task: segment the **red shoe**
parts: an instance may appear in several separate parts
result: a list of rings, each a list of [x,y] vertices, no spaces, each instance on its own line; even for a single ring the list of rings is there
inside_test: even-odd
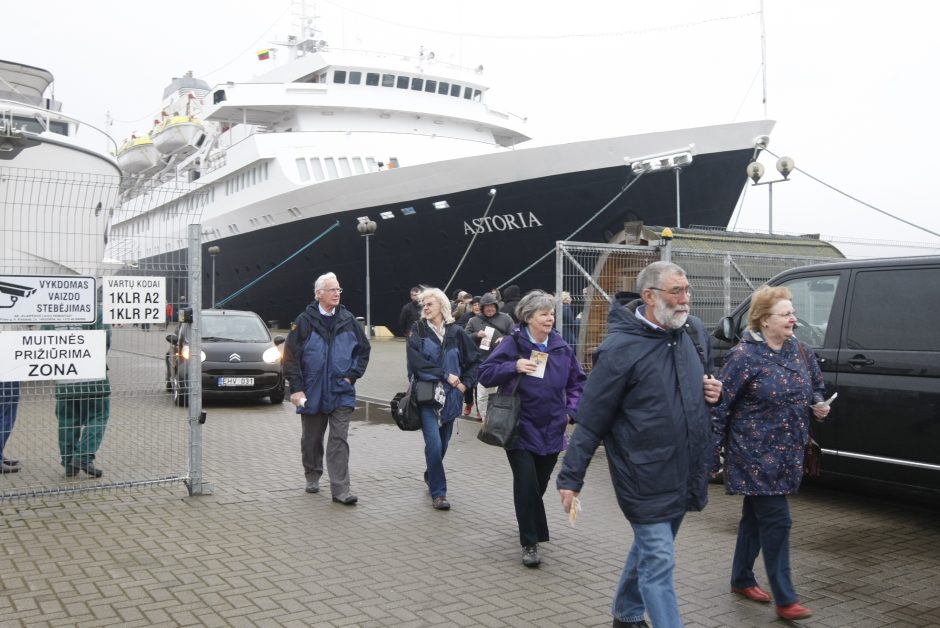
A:
[[[793,603],[785,606],[776,606],[776,612],[779,617],[785,620],[796,620],[808,618],[812,616],[812,611],[798,602]]]
[[[469,404],[466,404],[464,408],[463,415],[466,416],[470,415],[473,406]]]
[[[742,588],[732,587],[731,591],[750,600],[761,603],[769,603],[772,599],[771,595],[766,591],[762,589],[759,586],[755,585],[754,586]]]

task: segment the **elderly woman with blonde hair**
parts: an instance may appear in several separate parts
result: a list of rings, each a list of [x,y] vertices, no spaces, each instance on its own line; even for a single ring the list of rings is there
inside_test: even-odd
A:
[[[443,389],[443,404],[429,403],[420,406],[425,447],[426,468],[424,478],[429,487],[433,508],[446,511],[451,507],[447,497],[447,486],[443,463],[455,420],[461,412],[464,392],[476,384],[479,361],[479,352],[465,331],[455,324],[446,295],[438,288],[426,288],[419,296],[421,307],[421,318],[414,323],[407,344],[407,369],[409,378],[413,381],[440,383]]]

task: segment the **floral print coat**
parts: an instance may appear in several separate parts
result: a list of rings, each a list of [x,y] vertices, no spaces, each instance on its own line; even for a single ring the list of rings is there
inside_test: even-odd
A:
[[[759,333],[748,331],[742,341],[729,352],[720,374],[723,385],[722,402],[712,411],[712,426],[714,450],[713,471],[719,468],[719,451],[724,450],[724,482],[727,494],[760,495],[778,495],[796,493],[802,481],[804,450],[810,438],[811,404],[824,400],[825,384],[812,348],[804,344],[805,360],[796,337],[789,337],[778,352],[770,348]]]

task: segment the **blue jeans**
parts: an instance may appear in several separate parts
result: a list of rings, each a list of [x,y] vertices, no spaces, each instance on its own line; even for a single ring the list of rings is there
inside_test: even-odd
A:
[[[446,496],[447,490],[446,478],[443,465],[443,459],[446,452],[451,435],[454,421],[447,422],[439,426],[437,415],[431,406],[421,406],[422,430],[425,443],[426,475],[429,485],[432,498]]]
[[[618,620],[629,623],[644,621],[644,611],[648,614],[654,628],[667,628],[682,627],[682,623],[673,584],[673,571],[675,563],[674,540],[684,516],[680,515],[671,521],[652,524],[631,524],[634,532],[634,541],[629,553],[621,578],[616,590],[612,607],[612,614]]]
[[[731,583],[733,587],[744,588],[758,585],[752,569],[758,553],[763,552],[763,558],[775,604],[779,606],[789,605],[799,600],[792,585],[789,558],[789,534],[792,523],[786,495],[767,496],[745,496],[732,566]]]
[[[18,381],[15,382],[0,382],[0,462],[3,458],[3,451],[6,443],[12,431],[16,418],[20,393],[20,385]]]

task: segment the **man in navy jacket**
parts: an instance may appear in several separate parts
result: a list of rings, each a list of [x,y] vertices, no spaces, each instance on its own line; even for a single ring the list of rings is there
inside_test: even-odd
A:
[[[342,290],[334,273],[326,273],[315,281],[315,299],[293,323],[284,348],[284,370],[291,389],[291,399],[302,419],[301,451],[306,480],[306,493],[319,493],[319,480],[323,473],[324,437],[328,424],[330,433],[326,449],[326,461],[333,501],[347,505],[354,505],[358,498],[351,493],[348,469],[349,451],[347,440],[350,416],[355,406],[355,383],[365,372],[372,347],[355,317],[339,303]]]
[[[577,413],[577,427],[556,481],[566,513],[582,488],[585,472],[598,443],[603,439],[618,503],[633,529],[635,538],[612,604],[613,626],[647,626],[643,615],[647,612],[655,628],[682,626],[673,584],[674,539],[686,511],[701,510],[707,504],[707,468],[710,454],[709,405],[720,402],[721,381],[706,375],[710,349],[701,320],[688,316],[691,291],[684,271],[675,264],[660,261],[649,265],[636,279],[640,298],[626,305],[613,304],[608,317],[608,335],[599,347]]]

